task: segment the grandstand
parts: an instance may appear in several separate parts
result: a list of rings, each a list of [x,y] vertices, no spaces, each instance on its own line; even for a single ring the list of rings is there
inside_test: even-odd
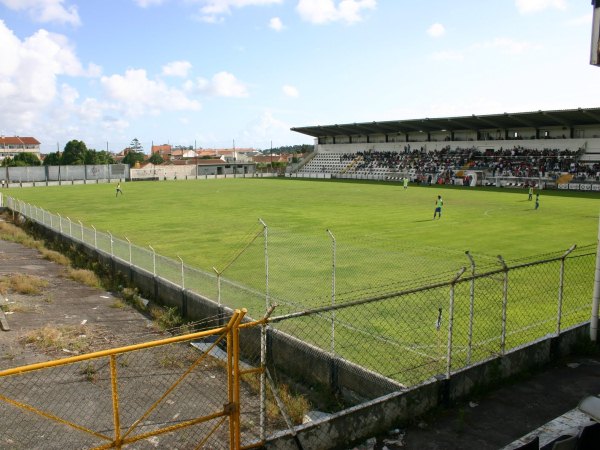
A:
[[[315,154],[288,176],[297,177],[322,177],[371,179],[397,181],[407,176],[411,181],[425,183],[483,185],[503,187],[535,187],[600,191],[600,108],[580,108],[571,110],[543,111],[475,116],[432,118],[319,126],[296,127],[292,130],[315,138]]]

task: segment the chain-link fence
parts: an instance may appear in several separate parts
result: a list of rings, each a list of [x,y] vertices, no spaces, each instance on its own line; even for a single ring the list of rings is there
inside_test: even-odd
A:
[[[253,424],[260,424],[261,385],[247,382],[242,379],[263,373],[258,359],[246,354],[246,359],[259,363],[255,366],[240,362],[240,328],[244,312],[237,309],[226,325],[160,340],[4,370],[0,372],[0,413],[2,417],[2,434],[0,441],[1,447],[58,449],[67,448],[120,448],[135,444],[135,448],[207,448],[216,449],[243,448],[257,443],[266,432]],[[259,322],[244,324],[244,331],[257,326]],[[213,325],[210,320],[204,322],[204,328]]]
[[[395,380],[405,386],[413,386],[433,376],[449,377],[452,372],[544,337],[558,335],[562,330],[587,321],[590,316],[596,246],[587,246],[568,250],[537,261],[522,261],[509,266],[499,257],[497,267],[480,272],[475,265],[463,268],[445,280],[390,292],[385,288],[378,292],[372,290],[362,298],[276,316],[271,319],[271,325],[339,358]]]

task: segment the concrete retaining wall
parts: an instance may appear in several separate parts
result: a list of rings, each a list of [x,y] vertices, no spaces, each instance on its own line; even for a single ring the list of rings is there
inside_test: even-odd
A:
[[[287,432],[271,437],[262,449],[295,450],[299,448],[348,448],[367,438],[384,432],[437,407],[447,407],[462,399],[475,389],[488,389],[517,374],[538,369],[558,358],[571,354],[575,345],[583,339],[589,339],[589,324],[583,324],[562,332],[560,336],[546,338],[510,351],[504,356],[493,358],[453,373],[449,379],[433,379],[409,389],[395,392],[344,410],[329,417],[296,428],[296,437]]]

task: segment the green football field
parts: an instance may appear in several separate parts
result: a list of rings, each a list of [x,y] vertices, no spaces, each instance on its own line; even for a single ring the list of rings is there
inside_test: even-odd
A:
[[[423,252],[459,252],[469,250],[475,254],[512,258],[568,248],[571,244],[595,243],[597,234],[599,206],[598,195],[577,196],[555,195],[561,192],[542,192],[538,211],[523,190],[494,191],[463,188],[410,186],[407,190],[395,184],[267,179],[229,179],[167,182],[131,182],[123,185],[124,196],[115,197],[115,184],[102,184],[12,189],[4,190],[6,194],[48,210],[130,239],[139,245],[151,244],[161,254],[173,256],[178,255],[191,264],[208,269],[223,263],[259,227],[259,217],[270,227],[282,230],[301,239],[328,239],[327,229],[331,230],[338,241],[359,245],[364,240],[379,243],[390,250],[407,246],[423,248]],[[432,221],[436,195],[442,195],[444,202],[443,219]]]
[[[583,245],[596,243],[599,207],[598,195],[542,192],[538,211],[524,190],[494,190],[457,187],[411,186],[405,191],[401,185],[363,182],[343,182],[278,179],[227,179],[162,182],[131,182],[123,185],[124,196],[115,197],[115,184],[70,185],[5,190],[6,194],[101,231],[109,231],[115,236],[146,248],[150,245],[159,254],[176,259],[180,257],[188,265],[212,272],[225,270],[223,276],[262,291],[265,283],[264,242],[260,218],[268,225],[268,250],[271,295],[313,305],[330,293],[334,240],[338,294],[399,281],[419,279],[455,271],[469,263],[464,252],[469,250],[480,267],[497,264],[497,254],[509,262],[531,256],[566,250],[573,244]],[[437,195],[443,195],[443,218],[432,220]]]
[[[157,253],[214,274],[214,268],[230,281],[222,286],[221,298],[227,306],[248,308],[252,316],[260,317],[265,308],[266,272],[265,252],[268,256],[269,297],[278,305],[275,315],[330,303],[334,285],[337,302],[359,299],[452,278],[462,266],[470,267],[465,251],[473,254],[479,272],[499,267],[497,255],[502,255],[509,265],[515,261],[560,254],[573,245],[588,246],[587,253],[594,252],[598,231],[599,195],[542,191],[538,211],[525,191],[428,186],[411,186],[406,190],[397,184],[277,179],[228,179],[161,182],[133,182],[122,184],[124,195],[115,196],[115,184],[72,185],[3,190],[6,194],[101,231],[143,247],[153,246]],[[408,383],[412,369],[417,380],[437,369],[445,354],[445,338],[433,328],[440,307],[447,316],[448,286],[390,301],[337,312],[336,351],[347,358]],[[516,345],[544,335],[555,329],[558,262],[511,273],[508,345]],[[502,275],[479,282],[474,337],[479,360],[498,350],[501,327]],[[579,269],[576,257],[571,263],[566,277],[564,325],[578,323],[587,317],[593,277],[592,257]],[[329,318],[316,317],[279,323],[279,327],[321,347],[329,348]],[[457,308],[456,340],[463,352],[455,357],[466,361],[468,315],[468,284],[459,285],[461,299]],[[195,289],[213,298],[217,296],[215,279]],[[436,196],[441,195],[444,202],[442,218],[433,220]],[[400,350],[408,356],[390,363],[388,356]],[[176,263],[167,269],[175,282],[179,276]],[[267,246],[260,220],[267,224]],[[186,278],[186,288],[194,288],[192,281]]]

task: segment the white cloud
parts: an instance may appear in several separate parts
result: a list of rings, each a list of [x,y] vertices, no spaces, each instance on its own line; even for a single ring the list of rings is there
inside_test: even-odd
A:
[[[139,6],[143,8],[145,8],[151,6],[159,5],[163,4],[166,0],[134,0],[135,3]]]
[[[508,38],[495,38],[495,39],[474,45],[473,48],[476,49],[488,49],[492,48],[508,54],[521,54],[527,51],[532,49],[537,48],[534,44],[524,41],[516,41],[512,39]]]
[[[0,0],[0,3],[13,10],[17,11],[26,10],[34,20],[42,23],[53,22],[64,23],[76,26],[82,24],[77,11],[77,7],[73,5],[68,6],[64,6],[65,0]]]
[[[190,68],[191,70],[192,64],[188,61],[174,61],[167,64],[162,67],[162,74],[166,76],[184,77],[184,79],[188,75]]]
[[[440,61],[460,61],[464,60],[464,54],[460,51],[447,50],[449,51],[442,51],[434,53],[431,57],[435,60]]]
[[[223,21],[222,16],[231,14],[231,10],[234,8],[240,8],[250,6],[262,6],[282,3],[282,0],[191,0],[202,5],[200,8],[200,17],[202,21],[213,23]]]
[[[539,12],[550,8],[564,10],[567,8],[567,4],[566,0],[515,0],[515,4],[519,13],[523,14]]]
[[[445,33],[445,27],[441,24],[437,23],[433,23],[427,30],[427,34],[430,36],[435,38],[443,36]]]
[[[190,99],[180,90],[170,87],[161,81],[155,81],[148,78],[145,69],[129,69],[122,75],[103,76],[100,81],[109,98],[119,103],[121,109],[127,114],[133,116],[145,114],[157,114],[163,111],[200,110],[201,106],[198,101]]]
[[[588,14],[568,20],[566,23],[567,26],[574,26],[578,27],[583,25],[587,25],[588,26],[593,23],[592,22],[593,16],[591,9]]]
[[[274,138],[277,139],[282,135],[289,133],[290,125],[274,117],[270,111],[266,111],[259,117],[257,117],[255,121],[248,126],[246,130],[242,133],[242,137],[247,141],[254,142],[263,142],[265,143]]]
[[[280,18],[278,17],[274,17],[270,19],[269,23],[269,27],[274,30],[277,31],[281,31],[283,28],[283,24]]]
[[[55,101],[61,100],[58,94],[57,78],[62,75],[75,76],[85,76],[89,73],[84,69],[65,37],[60,35],[41,30],[22,41],[0,20],[0,83],[0,104],[11,105],[10,109],[4,108],[0,109],[0,122],[10,128],[27,127],[38,117]],[[91,66],[91,71],[96,71],[98,66]],[[73,92],[62,100],[74,96]],[[20,124],[20,120],[27,121]]]
[[[246,97],[249,95],[246,85],[238,80],[234,75],[228,72],[223,71],[214,75],[210,81],[204,78],[198,78],[193,82],[188,80],[184,85],[184,89],[189,92],[196,92],[221,97]]]
[[[374,9],[376,6],[376,0],[342,0],[336,3],[334,0],[299,0],[296,9],[303,20],[315,24],[324,24],[339,21],[350,24],[358,22],[362,20],[361,11],[369,9]]]
[[[288,97],[295,98],[299,97],[299,92],[297,88],[293,86],[289,85],[284,85],[282,88],[283,93]]]

